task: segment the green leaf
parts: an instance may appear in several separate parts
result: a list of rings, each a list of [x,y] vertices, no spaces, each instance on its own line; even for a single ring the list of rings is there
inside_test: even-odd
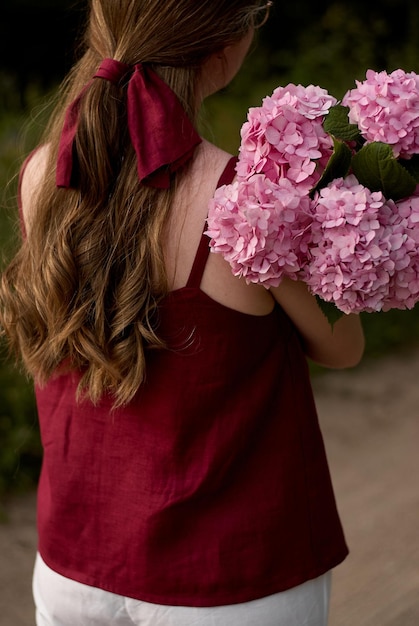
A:
[[[352,155],[350,148],[342,141],[334,139],[334,150],[323,173],[316,186],[310,192],[311,197],[313,197],[314,192],[326,186],[336,178],[345,177],[350,167]]]
[[[331,107],[328,114],[324,120],[323,127],[326,132],[336,138],[345,141],[355,141],[362,144],[363,140],[357,125],[349,123],[349,120],[348,116],[349,108],[341,105],[336,105]]]
[[[417,184],[419,184],[419,155],[415,154],[409,159],[399,159],[399,163],[405,168],[414,179]]]
[[[331,302],[328,302],[316,295],[316,300],[320,308],[327,319],[332,329],[334,325],[344,314],[341,310],[336,307],[336,305]]]
[[[416,186],[416,182],[414,178],[401,163],[400,164],[394,156],[390,145],[379,142],[373,142],[364,146],[352,157],[352,170],[359,182],[373,191],[381,191],[387,199],[399,200],[408,196],[414,192]]]

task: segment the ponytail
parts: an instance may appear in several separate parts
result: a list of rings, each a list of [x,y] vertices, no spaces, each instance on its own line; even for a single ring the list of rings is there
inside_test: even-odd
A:
[[[63,85],[60,100],[44,138],[49,160],[31,212],[30,228],[20,250],[2,276],[0,291],[0,331],[8,337],[11,349],[22,358],[26,369],[41,386],[65,367],[80,371],[79,397],[85,395],[96,404],[105,391],[113,396],[115,407],[129,402],[145,379],[147,350],[165,347],[158,333],[158,307],[168,290],[162,247],[163,237],[178,184],[187,171],[187,165],[170,174],[170,187],[154,188],[139,181],[137,156],[128,127],[126,99],[127,84],[92,78],[105,58],[115,59],[129,67],[141,64],[155,71],[175,94],[191,124],[195,126],[199,104],[196,94],[202,65],[210,56],[241,40],[251,26],[255,13],[261,10],[260,0],[173,0],[92,0],[84,54]],[[69,146],[73,158],[69,189],[56,186],[56,166],[62,145],[62,133],[69,108],[80,95],[76,131]]]

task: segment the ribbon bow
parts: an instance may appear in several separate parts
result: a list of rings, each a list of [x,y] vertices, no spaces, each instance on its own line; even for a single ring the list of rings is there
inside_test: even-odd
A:
[[[137,169],[140,182],[149,186],[162,189],[170,187],[170,174],[176,171],[191,158],[196,147],[201,140],[176,95],[168,85],[149,67],[141,63],[137,64],[133,67],[112,59],[104,59],[94,77],[104,79],[118,85],[129,75],[127,94],[127,119],[130,138],[137,156]],[[73,152],[75,135],[78,127],[80,106],[83,96],[92,83],[93,79],[84,88],[77,98],[72,102],[67,110],[58,150],[56,181],[58,187],[70,188],[74,186]]]

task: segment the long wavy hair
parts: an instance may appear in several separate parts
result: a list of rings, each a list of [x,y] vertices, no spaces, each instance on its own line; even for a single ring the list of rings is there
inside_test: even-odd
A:
[[[57,189],[55,181],[57,151],[66,109],[95,73],[102,59],[110,57],[130,65],[147,62],[176,93],[192,121],[196,124],[198,103],[196,95],[201,66],[212,55],[241,40],[265,5],[255,0],[91,0],[82,55],[63,84],[58,104],[42,142],[48,145],[48,164],[30,216],[30,228],[17,254],[2,275],[0,290],[0,331],[7,337],[12,352],[22,360],[25,368],[38,384],[45,384],[64,364],[82,373],[77,393],[97,403],[104,392],[111,393],[116,407],[129,402],[144,380],[146,349],[164,347],[155,324],[157,306],[168,290],[162,247],[163,235],[178,182],[184,171],[177,172],[169,190],[156,190],[140,184],[137,177],[136,158],[125,125],[124,87],[101,80],[94,81],[82,100],[75,150],[78,167],[78,189]]]

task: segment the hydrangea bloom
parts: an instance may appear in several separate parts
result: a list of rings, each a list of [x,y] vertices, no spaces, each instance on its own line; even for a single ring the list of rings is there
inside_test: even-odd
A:
[[[372,192],[358,183],[353,175],[343,179],[336,179],[332,184],[321,190],[315,201],[310,258],[304,270],[303,279],[309,286],[312,292],[327,301],[334,302],[343,312],[360,311],[375,311],[380,309],[382,300],[388,296],[389,286],[389,278],[395,270],[395,263],[392,254],[393,246],[400,250],[403,236],[393,233],[390,227],[391,208],[386,206],[386,201],[381,192]]]
[[[351,123],[357,124],[362,134],[368,142],[377,141],[383,142],[391,145],[395,156],[408,157],[415,153],[419,152],[419,76],[413,72],[409,73],[399,69],[388,74],[384,71],[378,73],[368,69],[365,82],[356,81],[357,87],[347,92],[341,103],[350,108],[349,117]]]
[[[276,89],[271,96],[265,98],[261,107],[249,109],[247,122],[242,126],[240,156],[237,169],[239,177],[246,178],[253,174],[262,172],[273,181],[283,178],[287,178],[307,192],[316,184],[332,151],[332,139],[323,129],[322,122],[330,107],[337,101],[323,89],[315,86],[288,85]]]
[[[396,203],[390,221],[390,225],[394,237],[399,237],[398,241],[399,245],[394,246],[392,257],[395,263],[395,271],[390,280],[388,297],[383,301],[383,310],[389,310],[394,308],[403,309],[411,309],[419,300],[419,195],[415,195],[410,198],[405,199]]]
[[[300,191],[285,178],[274,183],[263,174],[255,174],[246,180],[238,181],[217,190],[209,206],[207,235],[211,238],[211,247],[214,252],[221,252],[230,265],[235,275],[245,277],[246,281],[262,283],[266,286],[277,286],[285,275],[296,278],[307,252],[307,245],[311,221],[309,197]]]
[[[314,294],[334,304],[345,313],[366,311],[371,312],[382,310],[412,308],[419,299],[419,197],[413,197],[397,203],[385,199],[380,192],[372,192],[359,184],[355,177],[349,176],[345,179],[338,179],[321,191],[315,201],[312,229],[313,238],[310,244],[310,257],[301,276]]]

